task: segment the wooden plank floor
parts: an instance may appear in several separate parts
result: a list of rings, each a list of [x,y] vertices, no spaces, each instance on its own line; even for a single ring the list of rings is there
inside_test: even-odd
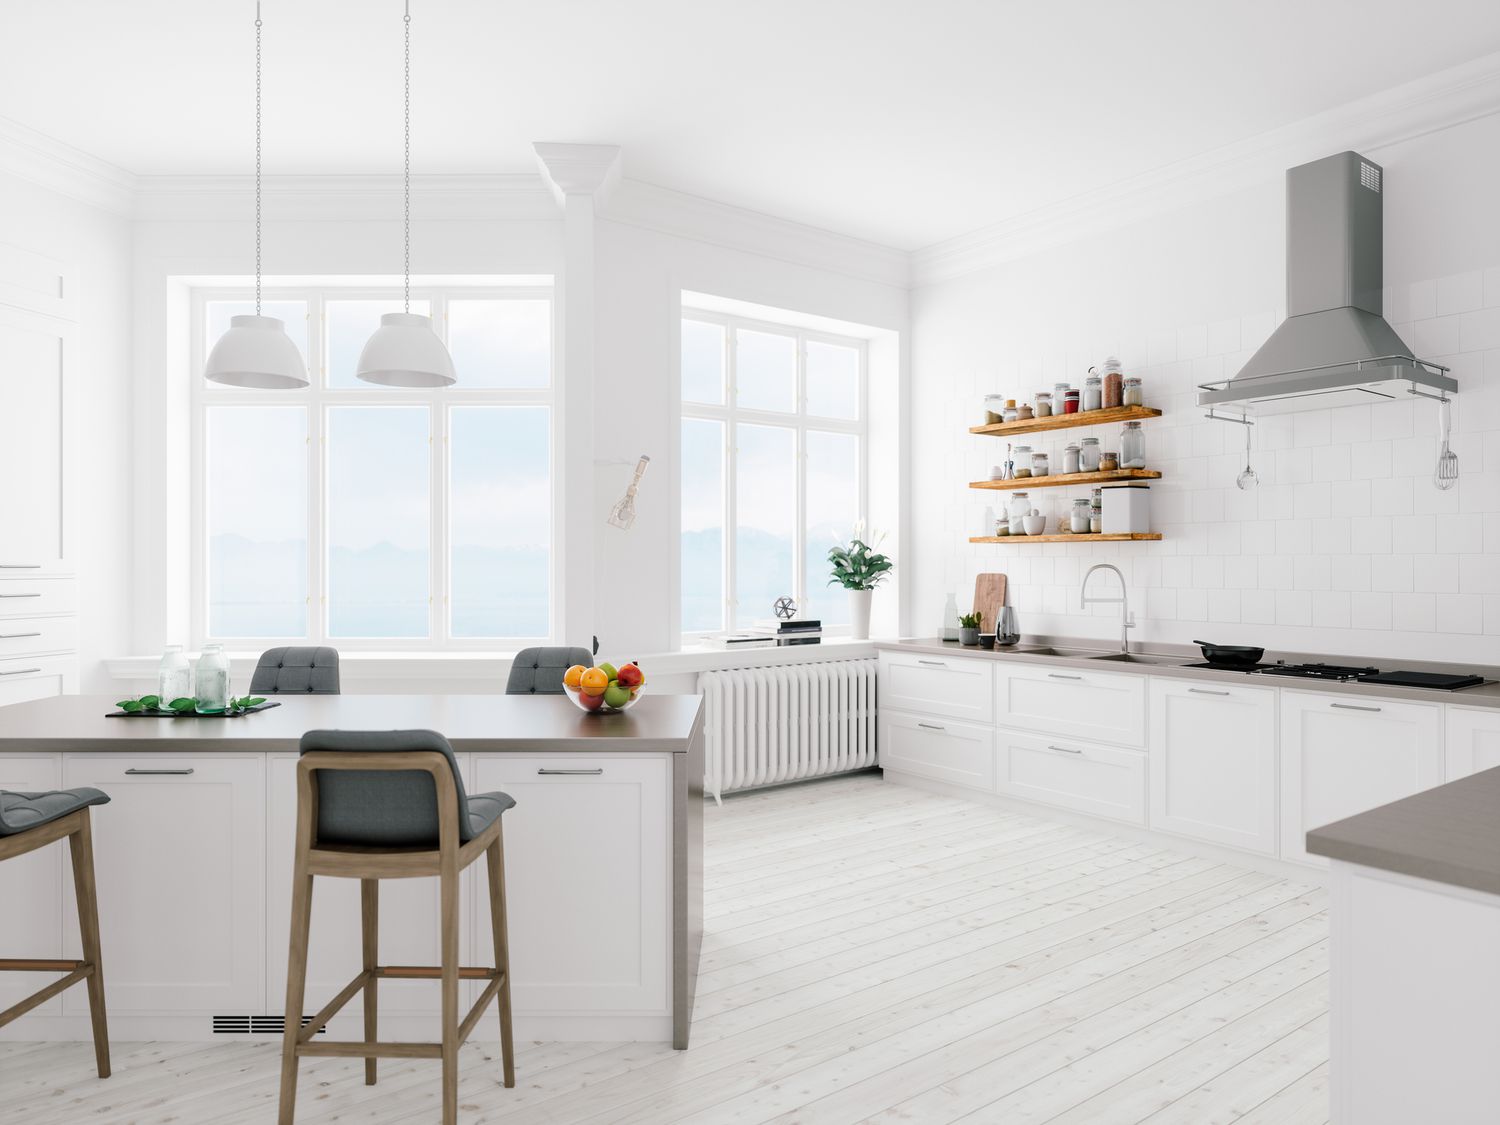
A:
[[[462,1052],[460,1120],[470,1125],[734,1123],[1058,1123],[1179,1125],[1324,1123],[1328,1116],[1327,923],[1322,889],[1075,827],[915,791],[862,775],[730,798],[707,811],[707,930],[691,1051],[682,1054],[654,1044],[526,1044],[518,1051],[516,1089],[502,1089],[496,1046],[474,1043]],[[0,1116],[30,1125],[261,1123],[274,1120],[279,1043],[116,1044],[114,1078],[96,1081],[88,1044],[0,1043]],[[299,1123],[405,1123],[438,1119],[436,1064],[383,1062],[381,1084],[365,1088],[357,1060],[303,1061]]]

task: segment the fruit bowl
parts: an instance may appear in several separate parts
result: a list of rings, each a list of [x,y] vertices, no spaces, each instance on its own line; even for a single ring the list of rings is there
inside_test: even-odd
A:
[[[628,710],[638,699],[642,693],[642,689],[638,687],[622,705],[615,706],[605,702],[603,696],[590,696],[576,688],[565,687],[565,692],[575,705],[585,712],[597,714],[619,713]]]
[[[640,696],[644,687],[644,676],[633,662],[617,670],[608,663],[587,670],[578,665],[565,672],[564,690],[569,699],[583,711],[596,714],[618,713],[628,710]],[[621,682],[620,675],[635,682]]]

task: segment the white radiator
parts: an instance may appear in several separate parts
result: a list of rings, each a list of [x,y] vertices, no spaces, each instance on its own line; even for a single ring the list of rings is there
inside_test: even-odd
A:
[[[876,764],[876,659],[858,659],[700,673],[697,687],[706,699],[706,789],[718,800],[724,792],[867,768]]]

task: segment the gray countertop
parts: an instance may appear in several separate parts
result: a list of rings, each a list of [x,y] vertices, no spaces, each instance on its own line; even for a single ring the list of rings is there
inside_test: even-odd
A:
[[[305,730],[324,728],[355,730],[432,729],[444,734],[458,752],[662,752],[685,753],[702,720],[702,698],[695,695],[644,695],[626,714],[586,714],[563,696],[449,695],[285,695],[274,697],[281,706],[235,718],[106,718],[116,707],[117,696],[72,694],[0,707],[0,753],[43,752],[295,752]]]
[[[1500,895],[1500,768],[1492,769],[1428,790],[1311,831],[1307,836],[1308,851],[1325,857],[1446,884]]]
[[[1012,648],[988,650],[933,638],[908,639],[875,642],[876,649],[991,660],[1002,663],[1037,664],[1210,681],[1250,686],[1333,693],[1350,697],[1369,697],[1500,709],[1500,667],[1449,665],[1387,657],[1376,658],[1331,654],[1290,653],[1267,650],[1263,659],[1267,664],[1281,659],[1288,663],[1318,662],[1430,672],[1479,673],[1490,683],[1453,691],[1263,675],[1189,667],[1204,660],[1196,646],[1168,645],[1130,646],[1150,662],[1131,663],[1039,651],[1052,648],[1090,650],[1099,653],[1117,652],[1105,642],[1058,637],[1038,637]]]

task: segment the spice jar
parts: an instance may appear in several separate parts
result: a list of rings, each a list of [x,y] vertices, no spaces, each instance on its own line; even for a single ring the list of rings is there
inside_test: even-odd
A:
[[[1099,471],[1108,472],[1112,472],[1117,471],[1120,467],[1119,459],[1115,451],[1102,451],[1100,455]]]
[[[1032,447],[1028,445],[1015,445],[1012,454],[1015,464],[1013,475],[1015,479],[1025,478],[1032,476],[1031,462],[1032,458]]]
[[[1022,520],[1031,510],[1028,493],[1024,491],[1016,491],[1011,493],[1008,503],[1007,514],[1009,522],[1009,533],[1013,535],[1020,535],[1025,534]]]
[[[1063,449],[1062,472],[1066,474],[1075,474],[1081,472],[1081,453],[1080,446],[1076,444],[1069,444]]]
[[[1069,389],[1065,392],[1064,405],[1064,414],[1074,414],[1079,412],[1081,404],[1081,392],[1077,389]]]
[[[1119,408],[1123,402],[1123,386],[1122,369],[1119,359],[1110,355],[1105,360],[1100,370],[1103,381],[1103,408]]]
[[[1033,477],[1049,476],[1049,454],[1045,451],[1037,451],[1031,454],[1031,471]]]
[[[1044,391],[1038,391],[1035,396],[1034,415],[1038,418],[1050,417],[1053,412],[1052,404],[1053,398],[1050,392]]]
[[[984,396],[984,408],[985,424],[990,425],[1001,423],[1003,419],[1004,399],[998,393]]]
[[[1087,498],[1080,497],[1073,501],[1070,522],[1070,530],[1074,533],[1087,533],[1091,525],[1092,508],[1091,501]]]
[[[1023,402],[1017,407],[1017,421],[1024,421],[1031,420],[1034,416],[1031,404]]]
[[[1002,414],[1004,422],[1011,422],[1017,420],[1017,410],[1015,400],[1006,399],[1005,401]]]
[[[1121,435],[1120,467],[1126,469],[1144,469],[1146,465],[1144,439],[1144,434],[1138,421],[1125,422]]]
[[[1102,405],[1102,382],[1099,376],[1090,374],[1085,381],[1083,391],[1082,409],[1086,411],[1099,410]]]
[[[1096,472],[1100,470],[1100,440],[1096,437],[1086,437],[1081,440],[1080,449],[1080,472]]]
[[[1140,377],[1130,377],[1123,380],[1123,406],[1139,406],[1143,405],[1142,381]]]

